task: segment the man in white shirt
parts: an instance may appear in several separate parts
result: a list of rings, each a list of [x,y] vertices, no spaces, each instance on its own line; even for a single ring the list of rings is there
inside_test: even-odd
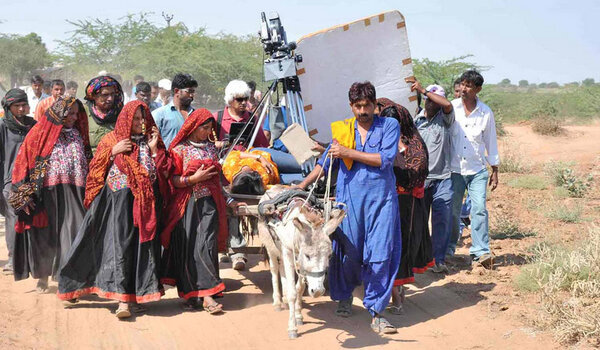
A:
[[[500,161],[498,151],[494,115],[491,109],[477,98],[477,94],[481,91],[484,80],[480,73],[470,69],[461,75],[461,98],[452,101],[455,113],[455,122],[452,129],[451,144],[451,176],[454,195],[452,201],[452,229],[448,253],[453,256],[459,236],[459,228],[460,214],[465,188],[468,192],[471,200],[471,230],[472,244],[470,250],[470,254],[473,260],[480,263],[485,267],[490,269],[493,265],[493,258],[489,246],[489,227],[488,212],[486,208],[486,185],[490,186],[492,191],[496,189],[498,182],[498,166]],[[488,174],[487,165],[492,168],[492,174]]]
[[[35,112],[38,102],[49,96],[47,94],[43,93],[43,89],[44,81],[42,77],[38,75],[36,75],[31,78],[31,88],[27,90],[28,102],[31,113]]]

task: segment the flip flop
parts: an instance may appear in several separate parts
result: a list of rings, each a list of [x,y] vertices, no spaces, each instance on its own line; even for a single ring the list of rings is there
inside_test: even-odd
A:
[[[339,301],[338,306],[335,312],[335,315],[346,318],[351,316],[352,314],[351,308],[352,306],[352,298],[347,299]]]
[[[404,313],[403,307],[402,304],[398,306],[392,305],[388,307],[388,311],[390,314],[397,315],[403,315]]]
[[[62,303],[64,308],[69,308],[73,306],[77,303],[78,303],[78,299],[74,298],[75,299],[66,300],[62,301]]]
[[[371,325],[372,330],[379,334],[383,333],[384,334],[393,334],[397,333],[397,330],[388,320],[383,317],[379,316],[374,318],[374,322]]]
[[[204,310],[208,312],[209,314],[213,315],[218,314],[223,312],[222,307],[224,307],[220,304],[215,302],[215,303],[208,305],[203,305]]]

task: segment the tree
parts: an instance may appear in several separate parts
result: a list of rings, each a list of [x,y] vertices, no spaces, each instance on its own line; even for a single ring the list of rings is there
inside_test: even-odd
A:
[[[519,87],[528,87],[529,85],[528,81],[526,80],[520,80],[518,83]]]
[[[542,88],[547,88],[548,86],[548,84],[544,82],[537,85],[539,86],[537,87]]]
[[[0,34],[0,73],[10,77],[11,88],[21,83],[27,75],[31,74],[33,70],[47,67],[52,61],[51,55],[48,52],[40,36],[35,33],[31,33],[27,35]]]
[[[484,66],[480,66],[474,63],[468,62],[465,60],[474,56],[469,54],[447,60],[437,61],[433,61],[426,58],[422,59],[414,59],[413,70],[415,75],[424,86],[431,84],[437,84],[443,86],[448,91],[453,91],[454,80],[460,77],[460,75],[466,71],[472,69],[481,72],[489,69],[490,67]]]
[[[168,27],[160,28],[151,23],[146,13],[123,17],[116,23],[94,19],[82,21],[69,21],[75,28],[70,39],[60,42],[63,63],[83,80],[88,79],[100,70],[121,74],[125,79],[130,79],[136,74],[141,74],[148,80],[158,80],[166,77],[170,78],[178,72],[190,73],[200,84],[195,98],[202,106],[221,107],[224,103],[222,99],[224,88],[230,80],[236,79],[262,81],[262,48],[257,36],[237,36],[225,34],[208,35],[203,28],[196,30],[191,30],[182,23],[172,24]]]
[[[510,86],[511,84],[511,83],[510,79],[506,78],[505,78],[499,83],[498,84],[498,85],[503,86]]]
[[[594,85],[595,84],[595,80],[592,78],[587,78],[582,81],[582,86],[584,86],[589,87]]]
[[[551,82],[547,84],[547,87],[550,88],[558,88],[561,86],[556,82]]]
[[[94,19],[71,21],[67,20],[68,23],[75,27],[70,37],[66,40],[59,40],[59,50],[62,60],[65,64],[70,65],[102,67],[101,69],[116,72],[122,72],[134,64],[130,59],[129,53],[132,49],[153,37],[159,29],[148,20],[149,13],[140,13],[135,15],[131,14],[119,19],[118,23],[113,23],[108,20]]]
[[[569,87],[574,88],[579,87],[579,82],[571,82],[563,85],[566,87]]]

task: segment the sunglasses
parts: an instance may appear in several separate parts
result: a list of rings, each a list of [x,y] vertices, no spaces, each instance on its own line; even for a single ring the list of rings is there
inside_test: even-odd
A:
[[[235,98],[235,102],[236,101],[240,103],[246,101],[250,100],[249,99],[249,97],[237,97],[239,98]]]

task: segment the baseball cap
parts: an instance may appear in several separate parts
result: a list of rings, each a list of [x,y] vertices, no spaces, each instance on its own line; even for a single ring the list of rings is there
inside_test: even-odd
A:
[[[443,97],[446,97],[445,91],[443,87],[439,85],[433,84],[428,86],[427,86],[426,90],[430,92]],[[427,99],[427,98],[425,95],[424,97]]]
[[[171,90],[171,86],[172,84],[171,80],[165,78],[158,81],[158,85],[160,89],[161,88],[167,90]]]

